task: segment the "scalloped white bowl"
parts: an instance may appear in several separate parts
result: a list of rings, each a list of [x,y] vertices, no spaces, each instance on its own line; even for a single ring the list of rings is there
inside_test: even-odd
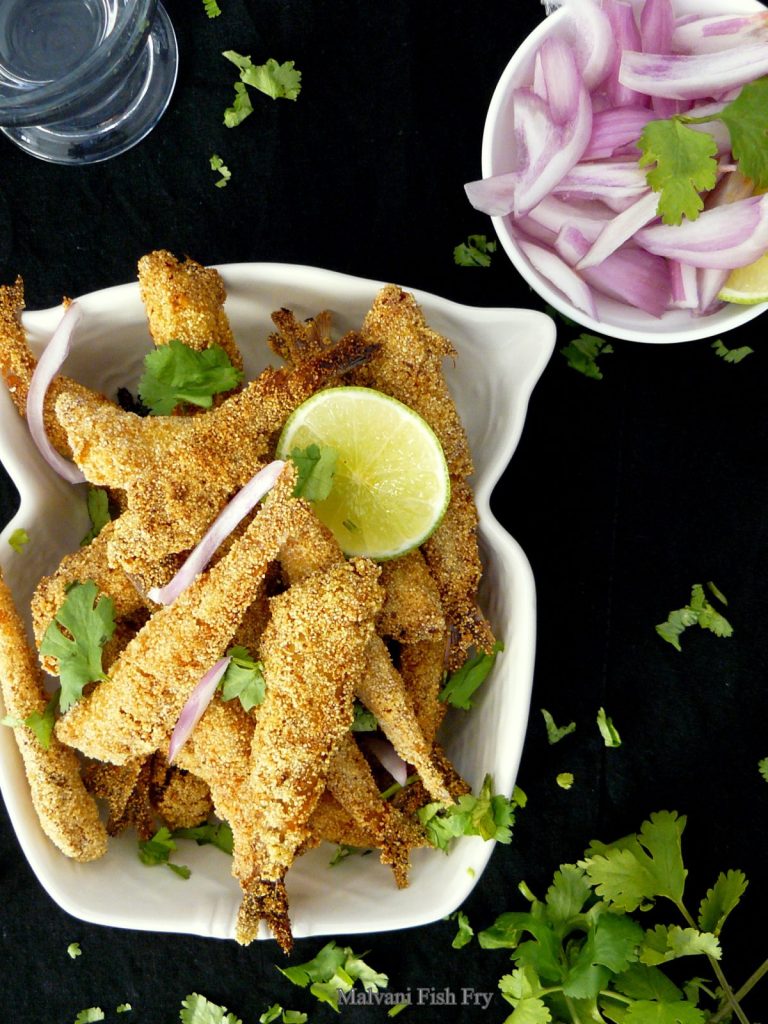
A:
[[[498,237],[512,264],[534,291],[561,313],[587,328],[620,339],[650,343],[682,342],[714,337],[745,324],[766,310],[768,303],[750,306],[728,304],[706,316],[695,317],[685,310],[669,310],[659,319],[636,308],[595,292],[598,317],[594,318],[572,304],[565,296],[531,265],[513,237],[509,216],[495,216],[491,218]],[[482,143],[482,175],[486,177],[506,172],[513,164],[511,93],[516,89],[532,82],[534,55],[548,34],[557,34],[564,22],[565,12],[561,9],[543,20],[516,50],[501,76],[492,97],[486,117]],[[681,15],[694,13],[703,15],[747,13],[765,8],[758,0],[676,0],[675,9]],[[636,8],[641,0],[631,0]]]
[[[483,605],[504,647],[472,713],[452,712],[443,741],[461,772],[476,787],[490,771],[498,792],[511,793],[526,732],[535,648],[535,591],[530,567],[521,549],[490,514],[490,494],[519,441],[530,394],[554,348],[555,326],[546,315],[530,310],[470,308],[414,290],[431,326],[451,338],[460,354],[455,367],[447,366],[448,381],[467,429],[476,464],[475,490],[480,516],[480,539],[487,568],[481,597]],[[83,866],[62,856],[42,834],[32,806],[21,761],[11,729],[0,729],[0,786],[21,846],[38,878],[55,902],[77,918],[104,925],[232,938],[240,895],[228,858],[218,850],[183,842],[175,859],[192,867],[188,882],[165,869],[144,867],[138,859],[135,834],[114,839],[105,858]],[[424,924],[441,918],[461,904],[476,883],[491,854],[493,844],[464,837],[447,857],[435,851],[415,851],[409,889],[399,891],[377,857],[352,857],[330,870],[331,847],[324,845],[299,859],[286,878],[296,937],[388,930]],[[38,454],[5,389],[0,384],[0,457],[20,492],[20,509],[0,535],[0,566],[21,610],[25,610],[39,577],[52,571],[65,553],[76,548],[89,525],[81,487],[70,486],[54,475]],[[381,283],[308,267],[276,264],[239,264],[220,267],[228,292],[226,307],[250,377],[274,359],[266,344],[272,311],[286,305],[302,319],[328,307],[337,332],[359,326]],[[66,366],[68,375],[113,396],[118,386],[134,386],[150,343],[137,283],[91,293],[80,300],[85,315]],[[60,316],[60,309],[26,313],[23,319],[34,351],[41,352]],[[16,554],[6,541],[18,526],[27,529],[31,540],[23,554]]]

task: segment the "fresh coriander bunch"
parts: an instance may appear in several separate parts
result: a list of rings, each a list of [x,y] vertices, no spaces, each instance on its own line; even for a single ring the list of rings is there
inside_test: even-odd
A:
[[[503,913],[490,928],[477,934],[481,946],[486,949],[509,948],[515,967],[500,979],[499,987],[505,999],[515,1008],[504,1024],[716,1024],[733,1020],[750,1024],[739,1003],[768,969],[768,960],[734,993],[720,968],[722,927],[746,890],[747,880],[741,871],[722,872],[701,901],[695,919],[683,899],[687,870],[683,863],[681,838],[687,820],[675,812],[659,811],[642,824],[640,831],[608,845],[594,841],[578,863],[561,865],[543,900],[537,899],[523,882],[520,887],[530,904],[528,911]],[[670,963],[696,956],[689,981],[674,980],[667,972]],[[674,909],[674,921],[650,924],[643,917],[655,906],[658,912]],[[715,975],[711,982],[700,975]],[[701,956],[708,961],[702,969]]]

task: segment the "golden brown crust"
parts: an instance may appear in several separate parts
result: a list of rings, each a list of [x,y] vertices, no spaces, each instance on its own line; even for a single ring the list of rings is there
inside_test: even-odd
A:
[[[420,550],[415,550],[399,558],[383,563],[381,583],[385,590],[385,599],[377,625],[377,633],[405,644],[438,638],[445,632],[445,621],[438,591]]]

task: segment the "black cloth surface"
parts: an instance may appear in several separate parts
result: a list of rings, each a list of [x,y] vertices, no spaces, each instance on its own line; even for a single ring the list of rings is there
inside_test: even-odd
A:
[[[600,382],[575,373],[557,350],[534,393],[522,440],[494,495],[494,512],[530,557],[538,590],[537,661],[529,727],[518,782],[529,796],[509,847],[499,847],[464,908],[475,928],[485,927],[504,909],[524,909],[518,881],[543,894],[558,864],[577,860],[592,837],[608,841],[634,830],[654,809],[674,809],[689,817],[683,840],[693,907],[723,869],[742,868],[752,883],[723,936],[725,971],[737,987],[765,956],[768,886],[763,878],[768,789],[756,766],[768,753],[765,723],[768,507],[765,319],[759,319],[723,339],[730,346],[750,344],[756,352],[736,366],[719,359],[707,341],[670,346],[615,342]],[[489,220],[468,206],[461,184],[479,176],[482,126],[493,87],[512,52],[543,15],[537,0],[360,3],[295,0],[221,0],[222,17],[208,21],[201,0],[168,0],[182,55],[177,89],[163,121],[140,146],[105,164],[76,168],[45,165],[1,139],[0,279],[24,275],[29,309],[134,278],[137,258],[161,247],[210,263],[269,261],[303,263],[420,288],[472,305],[544,307],[499,251],[488,270],[454,266],[452,248],[471,233],[492,233]],[[125,931],[85,924],[60,911],[36,881],[3,812],[0,821],[0,945],[5,983],[4,1018],[17,1024],[69,1024],[83,1007],[102,1006],[110,1019],[172,1024],[187,993],[200,992],[252,1024],[272,1002],[309,1011],[311,1020],[334,1020],[333,1011],[292,986],[274,968],[285,960],[273,941],[242,948],[231,941]],[[450,948],[456,924],[439,922],[416,930],[349,938],[397,990],[470,986],[490,994],[511,965],[505,952]],[[225,50],[294,61],[305,77],[296,103],[254,97],[254,113],[235,130],[222,125],[222,111],[231,101],[235,69],[219,55]],[[713,580],[729,598],[730,640],[689,629],[680,654],[656,635],[653,626],[687,601],[692,583]],[[501,1021],[511,1009],[497,993],[488,1008],[424,1006],[407,1009],[402,1020]],[[610,713],[624,741],[619,749],[606,749],[594,721],[600,704]],[[541,708],[578,729],[556,746],[548,746]],[[0,522],[6,523],[16,508],[13,486],[1,475]],[[219,153],[233,173],[227,188],[215,188],[210,154]],[[386,1019],[382,1007],[359,1007],[344,1014],[362,1022]],[[768,998],[757,988],[744,1007],[758,1021]],[[293,963],[312,957],[324,940],[299,941]],[[566,792],[554,780],[561,770],[575,773],[574,787]],[[78,940],[84,955],[72,961],[65,950]],[[115,1018],[114,1006],[130,1001],[133,1013]],[[575,335],[560,322],[559,348]]]

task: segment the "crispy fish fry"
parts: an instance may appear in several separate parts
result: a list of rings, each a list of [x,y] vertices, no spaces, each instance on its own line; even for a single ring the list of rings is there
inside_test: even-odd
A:
[[[65,855],[82,862],[98,858],[107,851],[107,835],[95,802],[83,786],[77,755],[52,736],[49,749],[44,749],[32,731],[24,725],[19,725],[14,730],[30,786],[32,800],[44,832]],[[42,713],[49,699],[43,688],[41,675],[28,644],[24,628],[16,610],[8,587],[0,576],[0,687],[7,715],[22,722],[34,713]]]
[[[208,669],[217,661],[234,635],[246,609],[256,597],[270,561],[275,558],[289,527],[288,498],[296,477],[290,471],[283,474],[262,509],[224,558],[190,585],[172,604],[156,612],[120,655],[106,679],[67,712],[57,725],[58,738],[89,756],[119,764],[160,751],[165,752],[176,720],[192,691]]]
[[[415,550],[399,558],[383,563],[381,582],[385,589],[385,599],[377,626],[377,632],[381,635],[406,644],[438,638],[445,633],[445,621],[437,588],[420,551]]]
[[[268,341],[270,348],[288,364],[295,366],[325,351],[333,344],[330,333],[331,313],[326,309],[313,318],[300,322],[290,310],[283,308],[272,314],[272,319],[278,331],[270,335]]]
[[[403,646],[400,651],[399,668],[404,684],[413,704],[415,716],[426,741],[432,745],[446,711],[446,704],[439,700],[445,674],[445,663],[446,641],[444,633],[440,639],[420,641]]]
[[[173,570],[161,561],[193,547],[233,494],[272,457],[277,434],[289,414],[310,395],[366,356],[369,348],[358,335],[352,335],[325,354],[293,371],[267,369],[242,391],[229,397],[220,407],[193,417],[138,417],[118,409],[102,407],[84,398],[62,397],[56,411],[67,432],[75,460],[92,483],[125,488],[128,508],[117,520],[109,545],[109,559],[146,584],[166,583]]]
[[[23,279],[19,276],[13,286],[0,286],[0,371],[19,414],[24,418],[30,384],[37,362],[29,348],[21,317],[25,305]],[[59,423],[55,414],[55,401],[62,394],[69,393],[79,396],[87,396],[95,406],[112,404],[106,397],[93,392],[67,377],[58,375],[47,391],[44,408],[44,423],[47,435],[54,447],[64,456],[69,457],[71,452],[65,431]]]
[[[226,290],[220,275],[214,268],[207,268],[187,257],[182,263],[166,250],[158,250],[143,256],[138,262],[138,273],[140,293],[146,308],[150,332],[156,345],[165,345],[172,339],[177,339],[191,348],[200,350],[216,344],[224,349],[235,367],[242,370],[242,359],[224,309]]]

